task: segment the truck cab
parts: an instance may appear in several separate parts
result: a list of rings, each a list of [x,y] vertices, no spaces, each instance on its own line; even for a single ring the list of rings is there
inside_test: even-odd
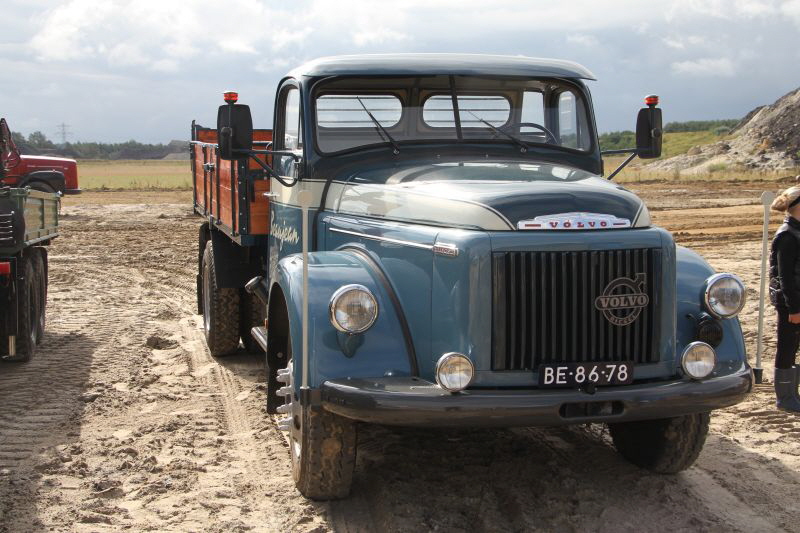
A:
[[[4,118],[0,120],[0,186],[20,188],[26,187],[48,193],[73,194],[81,193],[78,182],[77,162],[72,159],[50,156],[23,155],[14,142],[6,120]]]
[[[326,57],[300,66],[279,82],[270,142],[256,150],[249,110],[235,103],[219,108],[216,149],[221,163],[236,166],[237,191],[239,207],[268,201],[268,222],[259,238],[228,232],[237,245],[231,255],[199,260],[198,288],[208,336],[235,329],[221,317],[209,265],[240,272],[226,289],[252,295],[263,305],[263,324],[252,324],[253,338],[265,349],[268,372],[267,410],[285,415],[279,424],[290,433],[292,466],[297,486],[308,498],[340,498],[350,491],[358,423],[432,427],[518,426],[607,423],[618,451],[634,464],[669,474],[691,466],[703,445],[710,411],[742,401],[752,382],[737,314],[744,303],[744,288],[735,274],[717,273],[697,254],[676,245],[669,232],[652,224],[646,205],[633,193],[605,178],[588,81],[595,78],[585,67],[567,61],[498,56],[436,54]],[[656,157],[660,154],[661,111],[652,97],[637,117],[637,146],[629,156]],[[212,241],[216,219],[206,209],[200,244]]]

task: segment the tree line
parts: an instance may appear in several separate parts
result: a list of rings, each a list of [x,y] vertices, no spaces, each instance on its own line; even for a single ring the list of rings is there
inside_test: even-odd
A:
[[[26,137],[17,131],[12,133],[13,140],[22,154],[35,155],[52,155],[80,159],[98,159],[107,160],[130,159],[160,159],[170,154],[188,152],[188,141],[172,141],[167,144],[150,144],[142,143],[132,140],[121,143],[80,142],[57,144],[48,139],[45,134],[39,131],[35,131]]]
[[[717,135],[725,135],[731,132],[739,123],[741,119],[723,119],[719,120],[673,122],[667,123],[662,130],[666,133],[701,132],[710,131]],[[604,133],[599,135],[599,142],[602,150],[606,150],[623,149],[635,147],[635,132],[626,130]]]

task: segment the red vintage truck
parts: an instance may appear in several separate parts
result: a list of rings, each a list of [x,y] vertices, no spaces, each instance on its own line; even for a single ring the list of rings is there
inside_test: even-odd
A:
[[[80,192],[78,184],[77,162],[73,159],[45,156],[22,155],[14,142],[6,120],[4,118],[0,120],[0,186],[8,186],[18,188],[28,187],[45,192],[68,194],[76,194]]]

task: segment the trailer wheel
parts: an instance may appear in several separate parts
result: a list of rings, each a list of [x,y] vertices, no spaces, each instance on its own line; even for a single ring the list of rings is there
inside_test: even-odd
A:
[[[291,357],[291,341],[289,341],[288,352],[289,364],[278,377],[291,392],[285,395],[285,403],[279,411],[283,411],[290,416],[281,421],[284,427],[288,424],[292,470],[296,487],[305,497],[315,500],[328,500],[345,498],[350,493],[356,456],[357,430],[355,422],[327,411],[322,408],[302,405],[294,391],[293,376],[293,363]]]
[[[240,336],[245,348],[249,353],[256,354],[263,354],[264,352],[261,346],[253,337],[251,333],[251,327],[264,326],[264,320],[266,317],[266,306],[254,295],[247,293],[243,288],[240,293],[240,310],[241,314],[240,321]]]
[[[40,344],[43,340],[46,322],[47,280],[47,270],[45,266],[45,254],[39,249],[34,249],[33,259],[38,298],[38,313],[36,337],[37,337],[36,344]]]
[[[16,354],[12,356],[6,356],[5,360],[22,362],[30,360],[35,353],[38,337],[37,333],[39,316],[39,291],[35,269],[33,256],[29,253],[20,260],[19,265],[24,279],[18,285],[18,323],[16,341]]]
[[[655,472],[665,474],[673,474],[689,468],[695,462],[703,447],[709,428],[710,413],[706,412],[670,418],[610,424],[609,429],[615,446],[620,454],[631,463]]]
[[[203,318],[205,335],[208,347],[213,356],[223,356],[235,352],[239,344],[239,326],[240,322],[239,299],[239,288],[220,288],[217,282],[213,251],[213,243],[209,241],[204,250],[202,267],[203,295]]]

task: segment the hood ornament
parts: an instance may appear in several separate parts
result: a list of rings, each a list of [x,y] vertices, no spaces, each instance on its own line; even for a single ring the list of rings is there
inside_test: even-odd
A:
[[[631,227],[631,222],[627,219],[617,217],[613,215],[582,212],[571,212],[561,214],[545,215],[539,216],[531,220],[520,220],[517,225],[518,229],[523,230],[581,230],[604,229],[619,229]]]

